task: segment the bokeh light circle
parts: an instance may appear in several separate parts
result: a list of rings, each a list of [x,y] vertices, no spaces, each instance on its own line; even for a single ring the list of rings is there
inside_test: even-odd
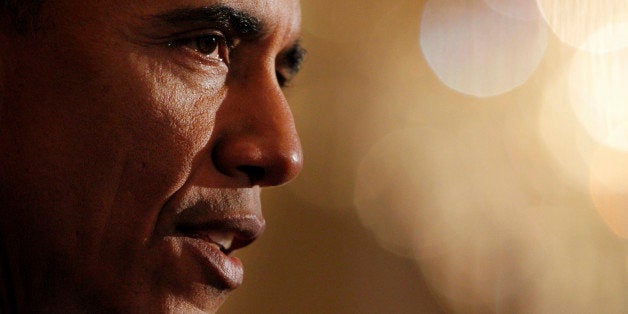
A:
[[[536,0],[545,20],[557,37],[566,44],[592,52],[606,52],[624,48],[628,43],[628,34],[625,24],[628,20],[628,1],[622,0],[581,0],[575,1],[553,0]]]
[[[426,4],[421,23],[420,41],[423,52],[431,68],[445,85],[459,92],[479,97],[489,97],[505,93],[525,83],[537,68],[546,50],[548,34],[547,27],[541,19],[528,21],[508,17],[492,9],[482,0],[459,1],[455,0],[431,0]]]
[[[528,212],[521,181],[510,167],[505,151],[493,143],[500,142],[501,134],[493,125],[479,122],[455,133],[432,128],[415,128],[396,131],[382,138],[369,152],[360,164],[356,180],[355,203],[360,221],[372,231],[382,247],[399,255],[414,257],[431,287],[457,308],[476,307],[496,301],[501,302],[516,294],[541,264],[538,258],[544,256],[543,243],[538,241],[536,219]],[[510,260],[525,254],[526,258],[513,269]],[[513,280],[509,275],[516,270],[521,280]]]
[[[614,52],[628,48],[628,22],[622,22],[620,23],[616,23],[602,27],[593,33],[583,44],[579,46],[580,50],[583,50],[595,53],[603,53]]]
[[[628,108],[627,104],[628,96],[628,89],[626,85],[628,81],[628,49],[604,54],[593,54],[582,51],[575,55],[569,73],[569,97],[571,105],[579,120],[592,138],[601,143],[620,150],[628,151]]]
[[[444,134],[436,134],[433,130],[425,128],[413,128],[393,132],[384,137],[373,146],[360,163],[357,172],[354,200],[358,215],[363,225],[370,229],[374,234],[382,247],[401,256],[412,257],[417,245],[414,240],[423,233],[424,229],[418,228],[431,220],[437,226],[440,222],[432,219],[433,211],[426,210],[424,193],[430,193],[429,183],[421,178],[430,178],[429,171],[425,166],[430,163],[430,157],[424,147],[430,147],[430,152],[446,150],[445,143],[452,142],[443,140]],[[431,241],[423,238],[426,243]]]

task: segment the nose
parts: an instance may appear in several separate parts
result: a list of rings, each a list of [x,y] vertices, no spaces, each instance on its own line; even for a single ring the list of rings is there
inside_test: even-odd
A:
[[[255,76],[248,76],[246,81],[234,84],[229,87],[226,98],[217,114],[214,130],[218,135],[211,152],[213,162],[218,171],[237,180],[245,180],[246,184],[263,186],[274,186],[283,184],[295,178],[301,170],[303,157],[301,146],[290,108],[284,95],[276,80],[274,70],[263,72]]]

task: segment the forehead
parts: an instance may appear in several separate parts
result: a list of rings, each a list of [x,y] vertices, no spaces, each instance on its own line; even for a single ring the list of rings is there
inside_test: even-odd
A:
[[[146,20],[154,16],[163,15],[177,10],[201,8],[219,5],[232,8],[247,14],[259,20],[270,33],[284,33],[282,37],[287,37],[294,40],[299,36],[301,19],[299,0],[258,0],[254,1],[238,0],[115,0],[58,0],[45,2],[44,11],[47,6],[57,17],[71,14],[72,18],[65,17],[66,21],[71,21],[76,17],[80,17],[73,21],[81,25],[81,18],[91,24],[96,21],[104,25],[111,24],[138,23]]]
[[[155,12],[162,11],[170,11],[174,9],[186,8],[205,7],[212,6],[217,4],[230,7],[254,16],[271,27],[282,22],[287,22],[288,25],[298,25],[300,22],[300,6],[298,0],[258,0],[254,1],[238,0],[224,0],[220,1],[214,0],[176,0],[172,1],[166,0],[117,1],[116,2],[130,3],[133,6],[141,7],[143,11],[151,11]]]

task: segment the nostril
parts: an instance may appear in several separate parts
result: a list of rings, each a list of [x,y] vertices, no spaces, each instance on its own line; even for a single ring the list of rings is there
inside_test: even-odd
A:
[[[266,175],[266,171],[263,167],[248,165],[242,165],[237,167],[237,170],[246,174],[246,175],[249,179],[253,185],[257,184],[261,181],[263,181]]]

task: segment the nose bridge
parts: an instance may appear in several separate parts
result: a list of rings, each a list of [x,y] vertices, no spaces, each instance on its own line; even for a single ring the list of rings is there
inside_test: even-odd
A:
[[[267,64],[256,68],[249,68],[240,80],[229,85],[227,96],[216,119],[216,127],[215,132],[220,132],[218,141],[213,148],[212,157],[216,168],[221,172],[233,178],[245,178],[250,185],[270,186],[283,184],[291,180],[300,172],[302,165],[302,154],[301,147],[290,108],[284,95],[276,80],[274,65]]]

